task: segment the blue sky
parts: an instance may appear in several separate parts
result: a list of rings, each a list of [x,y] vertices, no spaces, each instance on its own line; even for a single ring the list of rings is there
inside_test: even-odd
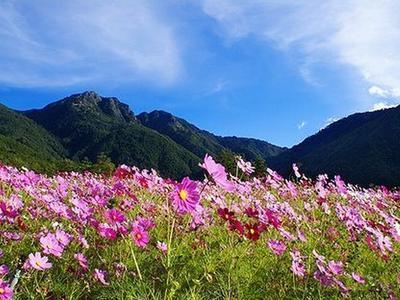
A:
[[[38,108],[70,94],[92,89],[105,96],[115,96],[129,105],[135,113],[157,109],[163,109],[186,119],[199,127],[221,135],[233,135],[260,138],[281,146],[291,146],[319,130],[331,121],[355,112],[385,108],[399,103],[400,95],[400,3],[396,0],[370,2],[351,0],[345,1],[289,0],[175,0],[167,1],[89,0],[85,1],[19,0],[2,0],[0,6],[0,102],[15,109]]]

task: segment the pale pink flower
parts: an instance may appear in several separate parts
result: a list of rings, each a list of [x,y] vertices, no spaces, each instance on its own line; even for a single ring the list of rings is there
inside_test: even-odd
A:
[[[96,280],[100,282],[104,285],[109,285],[109,284],[106,280],[107,272],[103,270],[95,268],[93,275]]]
[[[157,241],[157,248],[164,253],[166,253],[168,249],[167,244],[163,242],[159,241]]]
[[[78,262],[81,267],[86,270],[88,269],[88,261],[84,254],[80,253],[76,253],[75,255],[74,253],[74,257]]]
[[[49,261],[48,263],[48,257],[44,256],[43,255],[42,257],[40,252],[36,252],[35,254],[32,253],[28,255],[29,261],[29,266],[37,270],[41,270],[40,271],[47,269],[49,269],[53,266],[52,265]]]
[[[200,167],[204,168],[210,175],[217,184],[218,185],[223,188],[227,191],[231,192],[234,190],[234,186],[232,182],[230,182],[227,178],[227,174],[225,170],[225,167],[220,164],[216,163],[212,157],[207,154],[206,154],[204,159],[204,163],[199,165],[201,166]]]

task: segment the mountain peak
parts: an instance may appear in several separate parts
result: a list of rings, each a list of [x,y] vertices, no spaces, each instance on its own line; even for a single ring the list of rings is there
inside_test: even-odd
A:
[[[46,110],[53,109],[57,107],[66,107],[70,110],[75,111],[86,113],[90,113],[103,114],[109,117],[128,122],[136,121],[134,114],[130,108],[127,104],[121,102],[118,98],[114,97],[104,97],[100,95],[94,91],[86,91],[81,93],[71,95],[63,99],[56,102],[50,104],[43,109]]]

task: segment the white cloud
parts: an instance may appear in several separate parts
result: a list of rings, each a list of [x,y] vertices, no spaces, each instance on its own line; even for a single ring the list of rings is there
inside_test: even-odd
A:
[[[304,128],[306,126],[307,122],[305,121],[301,121],[297,126],[298,129],[300,130]]]
[[[41,86],[60,86],[99,81],[108,82],[127,82],[139,80],[155,82],[161,84],[169,84],[175,82],[181,73],[182,66],[178,42],[172,26],[164,17],[157,14],[161,9],[150,1],[139,0],[135,1],[122,0],[116,1],[89,0],[85,1],[72,0],[61,2],[48,0],[28,1],[19,1],[9,0],[0,2],[0,84],[8,86],[32,87]]]
[[[370,111],[375,111],[385,109],[396,107],[396,105],[394,104],[390,104],[386,102],[379,102],[374,104]]]
[[[324,1],[316,0],[301,0],[297,1],[283,0],[203,0],[203,11],[218,21],[225,36],[234,41],[252,35],[275,43],[279,48],[301,54],[306,64],[310,61],[316,64],[340,63],[357,71],[361,79],[370,85],[379,87],[384,90],[392,91],[387,97],[400,96],[400,19],[398,15],[400,8],[400,0],[372,1],[354,0],[344,1],[328,0]],[[305,79],[309,81],[310,73],[300,70],[306,75]],[[376,89],[372,89],[372,94],[380,96]]]
[[[370,95],[379,97],[384,98],[400,98],[400,88],[384,89],[378,86],[374,86],[376,85],[372,86],[368,89]]]

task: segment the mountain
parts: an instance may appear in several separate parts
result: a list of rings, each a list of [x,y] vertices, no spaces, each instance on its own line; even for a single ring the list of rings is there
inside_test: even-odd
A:
[[[203,157],[207,153],[215,157],[224,150],[230,150],[235,153],[240,154],[248,160],[254,161],[259,156],[266,160],[273,156],[277,155],[284,151],[285,149],[260,140],[250,138],[224,137],[217,136],[207,131],[199,129],[194,125],[181,118],[175,116],[167,112],[157,110],[150,113],[142,113],[136,117],[143,125],[171,138],[173,140],[198,156]]]
[[[153,168],[160,171],[162,175],[177,178],[186,175],[195,175],[200,171],[197,166],[200,161],[199,157],[190,152],[167,137],[140,124],[127,104],[122,103],[116,98],[101,97],[94,92],[85,92],[80,94],[76,94],[48,105],[42,109],[26,111],[24,114],[45,128],[57,137],[68,152],[69,157],[78,160],[88,159],[94,162],[98,155],[103,153],[110,157],[114,163],[134,165],[143,168]]]
[[[66,157],[66,151],[56,138],[36,123],[28,118],[0,104],[0,160],[4,163],[20,167],[23,166],[40,171],[57,170],[60,160]]]
[[[311,177],[323,173],[333,176],[338,174],[347,181],[365,186],[372,183],[377,185],[400,186],[400,106],[394,108],[364,113],[356,113],[331,124],[314,135],[309,137],[299,144],[270,160],[270,167],[287,176],[291,173],[291,166],[294,162],[301,166],[301,170]]]

